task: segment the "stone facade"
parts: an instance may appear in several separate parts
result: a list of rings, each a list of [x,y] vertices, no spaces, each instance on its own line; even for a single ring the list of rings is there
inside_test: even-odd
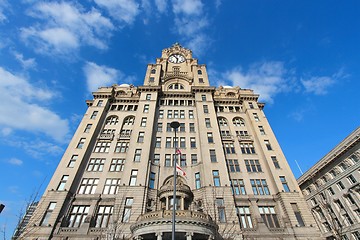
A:
[[[31,227],[23,235],[24,239],[81,239],[171,239],[171,231],[173,200],[173,158],[179,158],[178,163],[187,176],[177,176],[176,207],[176,240],[208,239],[321,239],[317,226],[263,111],[264,104],[258,102],[258,96],[251,90],[238,87],[210,87],[206,66],[193,59],[191,51],[176,44],[163,50],[161,57],[147,67],[143,87],[124,84],[100,88],[93,93],[94,99],[87,101],[88,108],[45,192],[33,217]],[[180,122],[175,142],[175,133],[169,124],[174,121]],[[176,155],[176,144],[181,153]]]
[[[360,128],[358,128],[347,137],[297,180],[304,194],[309,207],[310,208],[323,235],[327,239],[352,239],[356,240],[360,239],[360,185],[359,181],[360,177]]]

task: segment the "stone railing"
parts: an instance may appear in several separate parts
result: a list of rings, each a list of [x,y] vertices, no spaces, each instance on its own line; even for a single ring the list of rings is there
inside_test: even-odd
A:
[[[113,140],[114,136],[114,133],[101,133],[98,138],[98,139],[103,140]]]

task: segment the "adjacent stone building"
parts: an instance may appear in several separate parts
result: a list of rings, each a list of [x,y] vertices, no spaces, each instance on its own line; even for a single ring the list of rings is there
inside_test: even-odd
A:
[[[323,235],[327,239],[344,239],[359,240],[360,238],[360,179],[360,128],[358,128],[353,132],[326,155],[304,174],[298,180],[299,185],[303,192],[310,208]]]
[[[32,219],[31,225],[23,235],[24,239],[171,239],[172,209],[176,204],[176,240],[229,239],[320,239],[320,232],[268,122],[263,111],[264,104],[258,102],[258,95],[251,90],[238,87],[210,87],[206,67],[193,57],[191,51],[176,44],[163,50],[161,57],[147,67],[143,87],[124,84],[100,88],[93,93],[94,99],[87,101],[88,108],[45,192]],[[185,173],[177,176],[176,201],[173,200],[173,158],[178,157],[178,164]],[[174,120],[180,123],[176,139],[174,130],[170,125]]]

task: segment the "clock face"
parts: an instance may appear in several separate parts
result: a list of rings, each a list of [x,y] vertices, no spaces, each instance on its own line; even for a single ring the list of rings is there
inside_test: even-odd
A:
[[[170,56],[168,60],[169,62],[174,63],[181,63],[185,61],[185,57],[179,54],[174,54]]]

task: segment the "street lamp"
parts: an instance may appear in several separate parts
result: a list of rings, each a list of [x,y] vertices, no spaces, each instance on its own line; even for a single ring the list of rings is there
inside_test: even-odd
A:
[[[176,160],[177,148],[178,142],[176,137],[176,133],[177,129],[180,125],[180,123],[176,121],[174,121],[170,123],[171,128],[173,128],[175,133],[175,142],[174,140],[175,148],[175,153],[173,163],[174,185],[173,198],[173,202],[172,221],[172,240],[175,240],[175,224],[176,206],[177,208],[176,199]]]

